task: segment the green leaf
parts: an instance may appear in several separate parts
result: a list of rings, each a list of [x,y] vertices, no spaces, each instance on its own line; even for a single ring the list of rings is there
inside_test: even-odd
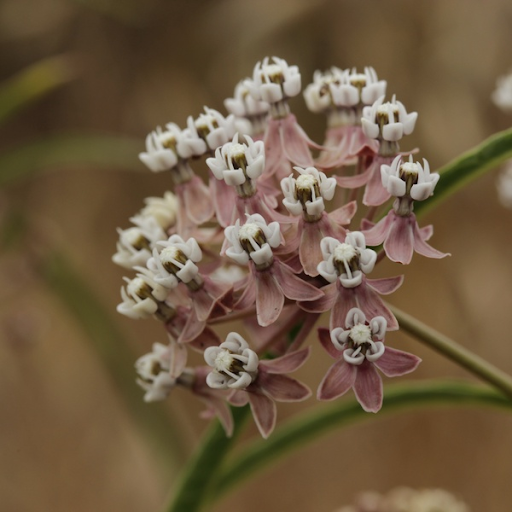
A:
[[[71,168],[122,169],[137,171],[143,171],[144,169],[137,156],[139,151],[143,148],[141,140],[127,137],[95,134],[87,135],[54,135],[42,140],[20,146],[0,154],[0,186],[4,186],[22,179],[26,179],[41,171]]]
[[[249,414],[251,408],[247,405],[241,408],[231,408],[235,427],[232,438],[227,437],[219,421],[215,421],[210,427],[194,457],[190,459],[182,474],[174,493],[174,497],[171,502],[164,510],[168,512],[196,512],[200,509],[209,491],[212,480],[231,447],[241,431],[246,418]]]
[[[0,85],[0,123],[4,123],[9,118],[18,111],[46,94],[76,78],[77,74],[77,68],[75,59],[68,55],[62,55],[44,59],[26,68]]]
[[[415,203],[414,208],[415,213],[422,215],[452,195],[465,185],[474,180],[489,170],[494,168],[508,159],[512,158],[512,129],[497,133],[490,137],[473,149],[463,154],[437,171],[441,176],[435,190],[434,195],[425,201]]]
[[[259,440],[244,448],[229,465],[225,466],[214,485],[211,497],[217,499],[257,471],[280,459],[284,455],[295,449],[302,448],[308,443],[331,431],[356,422],[377,419],[399,411],[416,409],[421,407],[445,405],[454,406],[463,406],[484,405],[512,410],[512,402],[500,393],[478,385],[460,382],[432,381],[386,386],[383,408],[377,416],[365,412],[355,399],[345,399],[319,411],[312,412],[309,410],[299,416],[294,417],[275,431],[270,438],[264,441]]]

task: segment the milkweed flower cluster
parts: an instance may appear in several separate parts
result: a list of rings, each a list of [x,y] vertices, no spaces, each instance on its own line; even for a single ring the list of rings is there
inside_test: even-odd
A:
[[[365,411],[378,412],[382,403],[383,388],[380,373],[393,378],[413,371],[421,360],[387,345],[386,334],[399,328],[397,320],[380,296],[392,294],[403,282],[403,275],[374,279],[369,276],[383,256],[400,263],[409,264],[414,251],[433,259],[446,256],[426,243],[434,231],[431,226],[420,228],[413,213],[414,202],[427,199],[433,193],[440,175],[430,172],[427,160],[416,162],[399,152],[398,141],[413,131],[417,117],[394,98],[385,102],[386,85],[373,68],[319,71],[303,94],[310,111],[327,115],[326,136],[322,144],[313,143],[290,110],[290,101],[301,93],[302,78],[297,66],[291,66],[275,56],[257,63],[251,77],[241,80],[225,103],[227,115],[208,107],[196,118],[190,116],[184,129],[171,122],[149,134],[140,159],[152,172],[167,172],[174,187],[160,198],[147,198],[145,207],[130,219],[133,226],[120,230],[114,262],[135,273],[124,280],[118,312],[133,319],[155,318],[162,323],[169,339],[167,344],[155,343],[151,351],[135,363],[145,401],[163,400],[177,386],[184,387],[207,404],[206,417],[217,415],[229,436],[234,426],[228,406],[250,405],[259,432],[267,438],[276,424],[276,401],[302,401],[311,395],[309,388],[288,374],[300,368],[312,350],[301,346],[323,312],[330,312],[329,327],[319,327],[320,343],[335,360],[318,387],[317,398],[330,401],[352,389]],[[372,221],[378,207],[393,196],[394,204],[378,223]],[[188,366],[190,349],[203,353],[204,365]],[[219,335],[219,326],[231,325],[227,338]],[[361,205],[357,200],[358,188],[365,187]],[[383,251],[379,257],[376,248],[383,243]]]

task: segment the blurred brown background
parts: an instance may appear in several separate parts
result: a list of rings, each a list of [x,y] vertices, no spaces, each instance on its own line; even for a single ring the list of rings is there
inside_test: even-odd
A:
[[[408,110],[420,112],[415,133],[403,141],[402,149],[419,148],[435,169],[496,131],[510,127],[512,118],[500,112],[489,100],[497,77],[512,68],[512,3],[505,0],[358,1],[266,0],[169,1],[157,0],[1,0],[0,5],[0,77],[5,80],[42,58],[68,53],[77,78],[12,116],[0,129],[2,151],[58,133],[98,133],[124,135],[140,140],[133,148],[135,172],[81,165],[44,166],[44,173],[10,183],[0,191],[0,211],[4,225],[14,213],[25,216],[26,234],[0,258],[0,512],[160,511],[178,469],[206,426],[197,416],[200,406],[178,390],[163,407],[142,404],[142,395],[132,382],[132,360],[149,350],[153,341],[166,341],[157,321],[132,321],[114,313],[124,272],[111,262],[119,227],[129,227],[128,218],[141,208],[144,197],[162,195],[169,185],[167,177],[146,172],[135,160],[148,131],[171,120],[183,126],[189,114],[197,116],[204,105],[224,111],[222,101],[264,55],[277,55],[300,67],[305,87],[316,69],[373,66]],[[354,426],[319,440],[238,490],[215,510],[332,511],[366,488],[383,491],[399,485],[446,488],[463,497],[474,511],[498,512],[510,510],[512,463],[512,416],[494,410],[444,409],[400,414]],[[496,200],[494,171],[465,189],[423,221],[435,223],[434,246],[453,255],[441,262],[415,256],[404,285],[391,300],[511,373],[510,311],[512,303],[511,212],[502,208]],[[44,262],[54,249],[62,253],[107,309],[134,357],[111,352],[107,358],[122,367],[117,381],[75,315],[86,314],[90,304],[61,292],[72,280],[64,275],[59,294]],[[387,339],[391,345],[418,353],[424,361],[414,378],[442,376],[472,377],[404,335],[395,334]],[[140,420],[134,419],[118,390],[120,380],[141,400],[140,414],[168,414],[174,427],[160,427],[160,438],[170,443],[148,445]],[[308,113],[300,97],[290,105],[313,139],[322,140],[324,118]],[[299,374],[314,390],[330,363],[316,345],[312,362]],[[396,275],[402,268],[385,264],[378,275]],[[279,420],[300,409],[279,405]],[[300,408],[314,407],[313,399]]]

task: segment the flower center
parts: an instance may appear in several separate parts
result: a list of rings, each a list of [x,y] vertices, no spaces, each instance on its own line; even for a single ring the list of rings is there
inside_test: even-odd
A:
[[[136,277],[128,283],[127,288],[128,293],[132,296],[136,296],[142,299],[148,298],[152,298],[152,289],[146,281],[139,277]]]
[[[349,337],[353,341],[355,345],[359,346],[368,343],[372,343],[371,332],[369,326],[362,324],[358,324],[351,328]]]
[[[341,243],[334,249],[333,258],[333,262],[337,272],[341,276],[345,273],[350,279],[353,277],[353,273],[360,270],[359,259],[360,254],[357,248],[350,244],[345,243]]]
[[[250,222],[248,222],[239,228],[239,237],[240,243],[246,252],[250,253],[259,249],[267,242],[267,240],[261,228],[257,224]]]
[[[395,117],[398,117],[399,113],[398,106],[395,104],[388,102],[381,105],[377,108],[377,121],[381,124],[387,124],[394,121]]]
[[[269,82],[278,84],[282,84],[284,81],[284,76],[282,70],[280,66],[276,64],[268,64],[263,68],[261,77],[263,82]]]
[[[160,260],[164,268],[170,273],[175,274],[181,270],[186,263],[188,259],[182,251],[176,247],[172,246],[164,248],[160,254]]]
[[[144,236],[139,228],[133,227],[134,228],[129,228],[123,232],[123,238],[127,245],[131,246],[135,249],[139,251],[143,249],[147,249],[150,250],[150,243],[148,239]]]

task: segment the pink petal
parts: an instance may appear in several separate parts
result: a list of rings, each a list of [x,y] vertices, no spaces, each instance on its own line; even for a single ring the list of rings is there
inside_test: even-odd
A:
[[[367,285],[377,292],[382,295],[387,295],[392,293],[398,289],[402,284],[404,280],[404,275],[386,278],[374,279],[366,279]]]
[[[381,244],[386,240],[393,221],[395,215],[392,209],[391,211],[376,224],[369,228],[368,227],[368,221],[363,220],[361,224],[365,238],[367,246],[377,246]]]
[[[265,152],[265,173],[274,174],[277,168],[280,166],[283,154],[282,150],[280,137],[279,133],[280,121],[271,118],[268,121],[267,129],[264,140]]]
[[[292,300],[303,301],[310,301],[319,299],[324,295],[322,291],[317,288],[313,285],[304,281],[299,277],[294,274],[292,270],[283,263],[277,260],[275,260],[271,268],[271,273],[275,276],[275,280],[278,284],[286,297]]]
[[[299,248],[299,255],[301,263],[306,274],[313,277],[318,275],[317,265],[323,260],[323,256],[320,247],[320,243],[324,235],[321,230],[318,222],[304,222],[301,240]]]
[[[216,415],[223,427],[225,431],[227,437],[231,437],[233,433],[234,424],[232,416],[231,411],[226,402],[222,399],[211,394],[210,394],[202,398],[208,406],[212,407]]]
[[[351,221],[357,210],[357,201],[352,201],[347,204],[329,213],[329,218],[336,223],[343,226],[349,225]]]
[[[428,244],[426,242],[423,238],[416,221],[414,216],[414,250],[418,253],[426,257],[431,258],[439,259],[451,255],[448,253],[443,253],[435,249]]]
[[[178,342],[183,343],[187,343],[192,341],[198,337],[203,331],[206,325],[206,321],[199,321],[193,309],[188,313],[186,322],[180,335],[179,334]]]
[[[220,345],[221,341],[218,335],[209,327],[205,327],[202,333],[197,336],[194,340],[188,343],[191,348],[202,353],[207,347]]]
[[[254,274],[252,270],[248,277],[245,289],[233,307],[238,310],[242,309],[246,309],[254,305],[256,298],[256,278]]]
[[[233,218],[235,207],[235,202],[237,195],[233,187],[226,184],[224,180],[217,180],[210,171],[210,192],[208,192],[208,200],[211,201],[210,194],[211,192],[211,197],[215,206],[215,211],[219,224],[224,228],[230,225]]]
[[[427,241],[432,237],[434,230],[433,225],[429,225],[422,228],[419,228],[419,230],[422,240]]]
[[[377,153],[379,149],[379,144],[376,140],[367,138],[360,126],[355,126],[350,130],[349,135],[349,145],[348,154],[352,156],[357,155],[363,151],[368,150],[373,153]]]
[[[292,402],[304,400],[311,396],[311,392],[309,388],[295,379],[282,374],[270,374],[261,370],[258,376],[257,384],[260,386],[263,391],[276,401],[285,402]]]
[[[256,296],[256,307],[258,323],[262,326],[266,326],[276,321],[280,314],[284,304],[284,297],[283,292],[272,274],[268,269],[264,271],[258,271],[255,278],[257,291]],[[275,261],[271,268],[275,267]]]
[[[276,406],[273,400],[263,394],[255,393],[249,393],[249,399],[251,410],[257,426],[263,438],[267,439],[275,427],[276,419]]]
[[[313,313],[321,313],[327,311],[331,309],[338,295],[338,292],[336,287],[336,283],[331,283],[319,289],[324,293],[324,296],[317,300],[313,301],[298,302],[299,307],[305,311]]]
[[[390,194],[382,184],[381,172],[380,169],[382,164],[391,163],[389,158],[376,157],[369,168],[371,169],[370,176],[368,180],[363,198],[363,204],[370,206],[377,206],[382,204],[390,198]]]
[[[384,249],[388,258],[395,262],[398,262],[404,264],[409,264],[412,258],[414,245],[414,227],[411,223],[411,217],[403,217],[397,216],[393,211],[389,213],[392,220],[389,230],[387,238],[384,243]]]
[[[281,120],[280,131],[281,141],[283,150],[289,160],[294,164],[305,168],[309,166],[313,166],[314,162],[309,149],[309,139],[303,130],[298,125],[296,118],[293,114],[289,114],[288,116]]]
[[[377,293],[367,286],[365,280],[363,283],[354,289],[356,292],[357,305],[365,314],[368,319],[371,319],[377,316],[383,316],[387,322],[387,331],[397,330],[399,327],[397,320],[389,309],[385,305]]]
[[[273,324],[262,328],[258,323],[254,315],[244,320],[244,325],[249,335],[251,342],[250,344],[256,352],[261,352],[265,350],[271,342],[275,350],[274,342],[277,340],[286,347],[286,339],[283,339],[283,332],[288,332],[292,327],[298,323],[300,317],[304,313],[294,304],[289,304],[284,306],[280,316]]]
[[[170,351],[170,367],[169,372],[171,377],[175,378],[179,377],[182,373],[186,365],[187,361],[188,353],[186,348],[183,344],[179,343],[173,339],[170,343],[169,347]]]
[[[199,176],[194,175],[190,181],[177,186],[182,188],[182,195],[187,213],[188,216],[197,224],[201,224],[209,220],[213,216],[214,210],[209,190],[208,189]]]
[[[388,377],[400,376],[411,372],[415,370],[421,361],[421,359],[415,355],[386,346],[384,354],[373,364],[378,368]]]
[[[241,407],[245,405],[249,402],[249,394],[247,391],[243,390],[238,390],[230,394],[228,400],[233,406],[237,407]]]
[[[334,176],[338,184],[341,188],[345,188],[352,189],[361,187],[367,183],[370,178],[372,172],[372,168],[371,166],[362,173],[351,176]]]
[[[318,332],[319,340],[322,346],[327,352],[329,355],[335,359],[338,359],[342,355],[341,352],[336,349],[332,343],[329,329],[325,328],[318,328]]]
[[[341,327],[345,328],[345,323],[348,312],[354,307],[358,307],[357,300],[357,292],[364,283],[355,288],[347,289],[340,285],[338,280],[337,285],[338,294],[333,306],[330,319],[330,329],[332,330],[337,327]]]
[[[289,353],[283,356],[270,360],[264,360],[260,361],[260,366],[263,367],[265,372],[271,374],[279,374],[290,373],[301,367],[309,356],[310,352],[310,347],[305,348],[305,349]]]
[[[193,306],[197,316],[200,321],[206,321],[209,317],[215,305],[232,290],[232,285],[229,283],[213,281],[207,277],[204,277],[204,285],[199,290],[190,292],[191,297],[193,302]]]
[[[340,358],[330,367],[319,386],[317,393],[317,398],[320,400],[332,400],[344,394],[354,385],[356,378],[356,370],[354,366],[348,363],[342,358]]]
[[[366,412],[378,412],[382,406],[383,392],[382,380],[372,363],[370,363],[365,360],[361,365],[357,367],[357,374],[354,385],[354,391],[357,399]]]

